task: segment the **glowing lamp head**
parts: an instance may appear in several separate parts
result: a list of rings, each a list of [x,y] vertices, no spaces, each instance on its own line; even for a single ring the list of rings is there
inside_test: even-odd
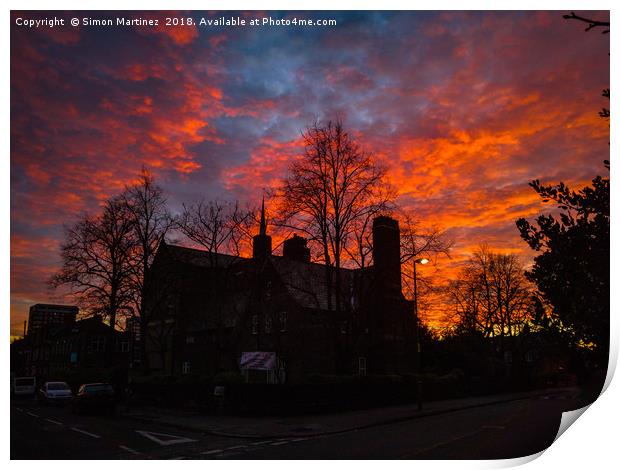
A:
[[[429,259],[425,258],[420,258],[415,260],[416,263],[424,265],[428,263],[429,261]]]

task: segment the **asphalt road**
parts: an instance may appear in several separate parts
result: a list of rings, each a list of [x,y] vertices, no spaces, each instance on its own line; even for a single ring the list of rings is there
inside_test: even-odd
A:
[[[552,443],[557,433],[562,413],[571,400],[554,397],[523,400],[465,410],[417,419],[309,440],[292,445],[279,447],[275,452],[271,449],[257,449],[246,452],[236,458],[253,459],[451,459],[501,459],[519,457],[533,454],[545,449]]]
[[[551,444],[557,432],[563,410],[575,408],[577,404],[573,397],[556,394],[542,397],[480,407],[337,434],[307,438],[269,439],[250,439],[218,437],[156,424],[147,424],[120,416],[75,415],[68,408],[39,405],[31,401],[11,401],[11,459],[491,459],[520,457],[539,452]]]
[[[141,422],[112,415],[74,414],[69,407],[40,405],[31,400],[11,401],[10,446],[11,459],[164,459],[177,458],[200,453],[213,448],[226,448],[239,443],[238,439],[222,438],[180,430],[172,427],[154,424],[145,424]]]

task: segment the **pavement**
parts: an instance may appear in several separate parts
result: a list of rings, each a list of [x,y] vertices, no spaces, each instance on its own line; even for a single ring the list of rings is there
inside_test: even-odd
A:
[[[573,387],[540,390],[529,392],[482,396],[424,403],[421,411],[416,404],[342,412],[335,414],[324,414],[284,417],[255,417],[208,415],[196,411],[150,407],[135,407],[120,412],[122,416],[147,423],[166,425],[185,430],[223,437],[258,439],[281,439],[303,437],[314,437],[342,433],[419,418],[532,398],[543,398],[551,395],[564,396],[573,400],[578,398],[580,389]]]

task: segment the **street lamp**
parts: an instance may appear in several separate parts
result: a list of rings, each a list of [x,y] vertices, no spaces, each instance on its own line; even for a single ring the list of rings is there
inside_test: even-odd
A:
[[[414,309],[415,317],[416,339],[417,350],[416,357],[416,374],[417,372],[416,389],[418,410],[422,410],[422,400],[421,393],[422,389],[421,366],[421,353],[420,330],[419,325],[418,304],[417,281],[417,273],[416,264],[426,265],[430,260],[426,258],[419,258],[414,260],[413,267],[414,289]]]

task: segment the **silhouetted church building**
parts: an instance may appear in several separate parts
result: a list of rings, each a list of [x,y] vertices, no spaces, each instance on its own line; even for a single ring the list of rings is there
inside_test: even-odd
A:
[[[311,374],[384,374],[414,371],[415,353],[413,306],[402,295],[400,256],[400,234],[397,220],[383,216],[373,220],[373,265],[362,269],[341,269],[339,275],[333,267],[328,273],[325,265],[310,262],[311,254],[304,237],[294,236],[284,242],[282,256],[272,255],[272,240],[268,234],[263,205],[259,234],[253,237],[253,253],[250,259],[162,243],[151,268],[147,302],[150,319],[146,335],[147,363],[152,372],[175,375],[192,374],[211,376],[223,371],[239,371],[241,367],[272,368],[276,380],[298,381]],[[335,308],[338,297],[340,308]],[[340,296],[335,294],[339,285]]]

